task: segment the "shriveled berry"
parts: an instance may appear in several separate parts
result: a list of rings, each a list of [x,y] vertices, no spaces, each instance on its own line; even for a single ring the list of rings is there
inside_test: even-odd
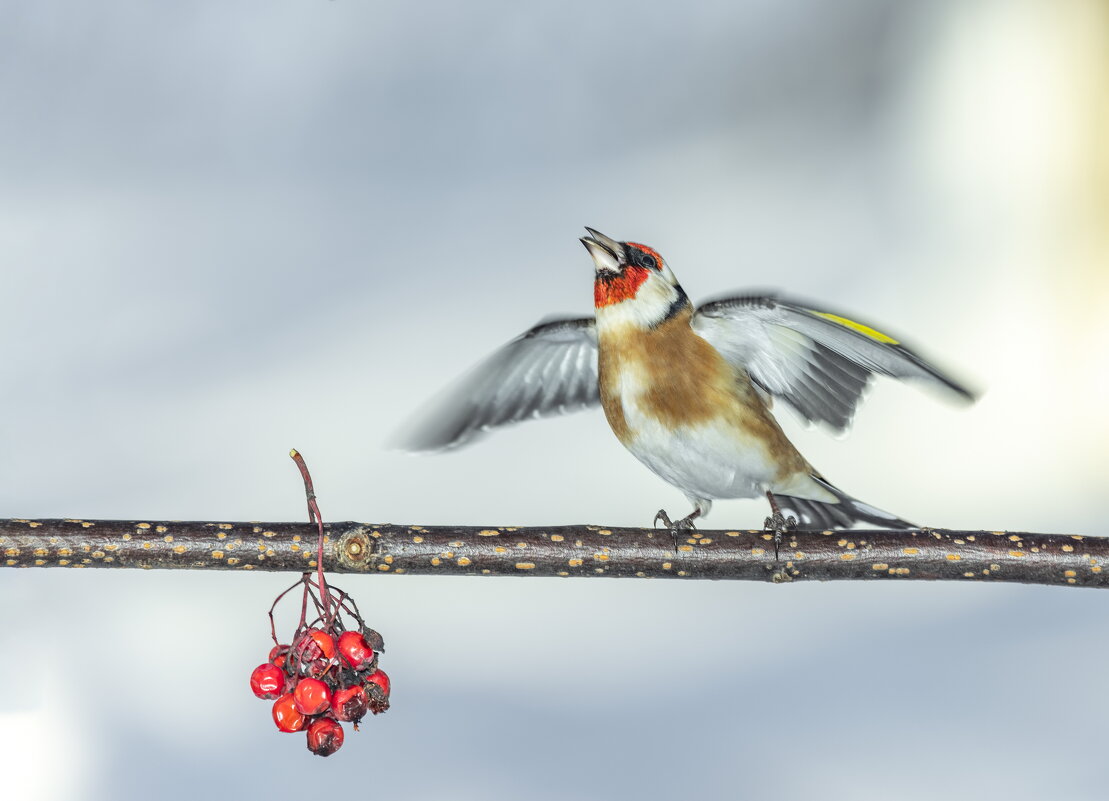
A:
[[[376,631],[367,627],[363,626],[362,633],[368,645],[378,654],[384,653],[384,644],[382,636]]]
[[[315,720],[307,729],[307,746],[309,750],[318,755],[326,757],[338,750],[342,746],[344,739],[343,727],[336,721],[330,718],[325,717]]]
[[[390,695],[390,680],[387,674],[383,671],[379,669],[367,676],[365,680],[367,684],[375,684],[381,689],[385,696]]]
[[[269,652],[268,661],[278,667],[284,669],[290,647],[284,644],[280,644],[273,647]]]
[[[301,730],[305,726],[306,718],[297,708],[293,694],[288,693],[279,697],[275,702],[272,710],[273,718],[278,729],[283,732],[295,732]]]
[[[366,677],[364,686],[367,691],[369,702],[369,711],[376,715],[388,710],[390,706],[389,696],[390,688],[390,679],[382,670],[377,670]]]
[[[319,649],[323,658],[330,660],[335,656],[335,641],[333,637],[325,631],[318,629],[312,629],[307,634]]]
[[[370,667],[375,657],[373,649],[369,646],[361,632],[345,631],[338,639],[338,652],[345,663],[355,670],[364,670]]]
[[[290,651],[290,657],[294,657],[302,663],[307,664],[314,660],[322,657],[322,653],[318,646],[309,635],[305,635],[296,642],[292,647]]]
[[[276,666],[267,662],[255,668],[250,677],[250,687],[256,696],[263,699],[269,700],[278,698],[284,690],[285,678],[284,672]]]
[[[329,708],[331,700],[331,693],[323,682],[314,678],[303,678],[297,684],[293,692],[297,711],[305,715],[314,715],[322,713]]]
[[[335,659],[335,643],[333,638],[324,631],[317,629],[310,629],[297,640],[290,653],[296,659],[296,671],[302,675],[317,677],[321,676]]]
[[[356,723],[366,715],[369,707],[369,699],[362,685],[354,685],[337,690],[332,696],[331,711],[338,720]]]

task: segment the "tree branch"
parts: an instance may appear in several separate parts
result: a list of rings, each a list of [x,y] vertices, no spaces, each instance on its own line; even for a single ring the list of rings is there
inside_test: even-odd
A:
[[[764,531],[696,530],[673,536],[666,530],[583,525],[556,527],[483,527],[345,523],[325,525],[325,568],[333,572],[438,575],[592,576],[750,580],[767,581],[880,579],[990,581],[1093,587],[1109,587],[1109,538],[1074,535],[921,529],[917,530],[793,531],[782,539],[779,559],[775,560],[773,535]],[[98,567],[291,571],[306,572],[316,568],[316,527],[305,523],[247,523],[13,519],[0,521],[0,554],[8,567]]]

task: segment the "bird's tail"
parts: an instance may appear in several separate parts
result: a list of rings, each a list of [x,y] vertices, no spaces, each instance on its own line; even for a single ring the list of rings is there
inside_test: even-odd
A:
[[[813,476],[814,480],[837,498],[835,502],[823,502],[775,493],[775,497],[783,509],[793,513],[799,519],[799,527],[832,529],[837,528],[849,528],[860,521],[880,528],[893,529],[917,528],[917,526],[890,513],[857,500],[848,495],[818,476]]]

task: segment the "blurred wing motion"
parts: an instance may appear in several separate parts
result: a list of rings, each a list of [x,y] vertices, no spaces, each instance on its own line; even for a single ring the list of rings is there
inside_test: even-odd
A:
[[[599,405],[597,339],[593,317],[544,321],[513,340],[479,364],[414,418],[393,444],[410,451],[436,451],[466,444],[487,430],[534,417],[544,417]]]
[[[870,326],[836,314],[817,310],[772,296],[746,296],[713,300],[699,307],[691,323],[695,331],[719,350],[729,362],[746,370],[757,386],[790,404],[806,421],[824,424],[837,432],[847,428],[862,394],[874,374],[925,381],[943,387],[966,400],[974,400],[971,392],[934,368],[894,338]]]

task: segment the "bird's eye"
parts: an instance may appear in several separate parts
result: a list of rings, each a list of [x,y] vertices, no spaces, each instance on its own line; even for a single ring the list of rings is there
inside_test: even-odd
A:
[[[656,250],[647,246],[632,242],[624,243],[627,264],[659,272],[663,269],[663,263],[662,258]]]
[[[652,255],[637,249],[632,249],[630,261],[635,265],[653,270],[658,270],[658,264],[656,259]]]

